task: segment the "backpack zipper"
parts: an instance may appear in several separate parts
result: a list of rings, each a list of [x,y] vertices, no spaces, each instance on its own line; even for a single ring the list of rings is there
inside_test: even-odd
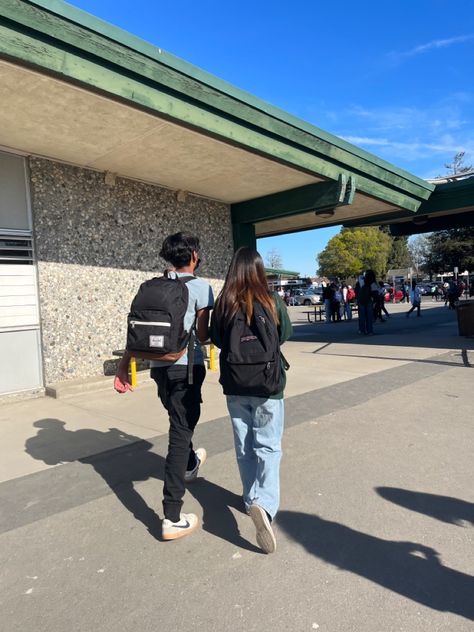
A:
[[[131,320],[130,323],[131,326],[134,327],[137,325],[145,325],[143,326],[149,325],[162,326],[167,327],[171,327],[171,324],[166,322],[152,321],[141,321]]]

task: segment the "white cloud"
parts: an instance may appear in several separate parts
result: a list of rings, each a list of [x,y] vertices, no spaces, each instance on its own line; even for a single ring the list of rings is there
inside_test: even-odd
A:
[[[441,137],[437,142],[423,142],[418,140],[412,141],[400,141],[387,138],[361,136],[343,135],[342,138],[351,143],[359,146],[370,147],[377,147],[383,150],[385,156],[389,155],[391,160],[396,157],[406,160],[414,160],[428,158],[436,154],[440,154],[447,157],[460,151],[464,151],[468,155],[474,154],[474,139],[469,140],[467,143],[448,136]]]
[[[392,61],[399,62],[407,58],[416,56],[430,51],[449,47],[453,45],[460,44],[474,39],[474,34],[468,34],[444,39],[438,39],[424,44],[418,45],[407,51],[398,52],[394,50],[387,55]]]

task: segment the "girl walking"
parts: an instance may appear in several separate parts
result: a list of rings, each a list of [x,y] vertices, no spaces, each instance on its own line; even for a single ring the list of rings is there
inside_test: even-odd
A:
[[[257,544],[268,554],[276,550],[276,541],[271,525],[279,506],[279,472],[281,456],[281,441],[284,423],[284,406],[283,393],[286,381],[284,363],[278,347],[291,336],[292,329],[285,305],[278,295],[269,292],[263,261],[258,252],[250,248],[239,248],[234,255],[222,290],[217,299],[211,322],[211,340],[221,349],[220,360],[221,375],[220,380],[227,399],[227,404],[232,423],[237,461],[243,488],[243,498],[247,512],[255,524]]]

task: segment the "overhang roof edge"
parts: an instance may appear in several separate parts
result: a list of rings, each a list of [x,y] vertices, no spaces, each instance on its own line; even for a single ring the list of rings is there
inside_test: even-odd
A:
[[[337,147],[411,182],[429,191],[434,191],[434,185],[346,141],[274,106],[255,96],[207,72],[122,29],[71,5],[61,0],[22,0],[27,4],[37,6],[49,12],[129,48],[177,71],[238,100],[247,105],[289,125]]]

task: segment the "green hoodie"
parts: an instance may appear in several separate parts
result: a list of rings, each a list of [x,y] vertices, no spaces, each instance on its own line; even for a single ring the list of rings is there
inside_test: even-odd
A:
[[[292,335],[293,331],[286,307],[286,306],[278,294],[275,293],[271,295],[274,299],[279,322],[278,327],[280,346]],[[221,348],[222,344],[220,329],[217,324],[213,313],[211,318],[210,333],[210,339],[217,347]],[[286,385],[286,375],[283,368],[284,381],[283,382],[283,388],[281,392],[271,396],[270,399],[283,399],[284,393],[284,389]]]

